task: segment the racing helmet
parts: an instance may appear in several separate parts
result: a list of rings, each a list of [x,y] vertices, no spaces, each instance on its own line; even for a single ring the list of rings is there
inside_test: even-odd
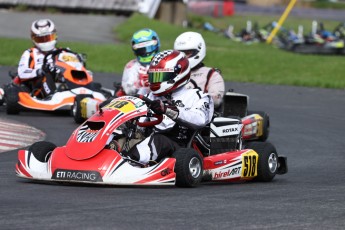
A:
[[[158,36],[156,32],[150,29],[145,28],[138,31],[134,33],[131,40],[132,48],[133,51],[136,56],[138,61],[143,65],[149,65],[154,55],[158,52],[159,52],[160,46],[160,41]]]
[[[183,52],[175,50],[165,50],[155,55],[152,60],[148,70],[149,77],[150,89],[155,96],[161,96],[166,95],[179,88],[185,85],[189,82],[190,78],[190,67],[188,59]]]
[[[55,25],[50,19],[40,19],[33,22],[31,28],[31,38],[36,47],[41,50],[41,51],[46,52],[50,51],[54,49],[57,42],[57,37]]]
[[[189,60],[191,69],[192,69],[200,63],[202,62],[206,55],[206,47],[205,42],[201,34],[200,34],[196,32],[184,32],[177,37],[174,43],[174,49],[177,50],[184,52],[187,56]]]

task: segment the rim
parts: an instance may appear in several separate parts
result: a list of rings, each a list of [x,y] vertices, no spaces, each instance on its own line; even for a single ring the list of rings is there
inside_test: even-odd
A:
[[[268,159],[268,163],[269,169],[271,173],[275,173],[277,168],[278,163],[278,159],[276,154],[275,153],[271,153]]]
[[[195,157],[194,157],[190,160],[189,165],[189,169],[190,173],[193,178],[198,178],[201,172],[201,164],[199,159]]]
[[[74,102],[72,108],[72,113],[74,117],[76,114],[77,107],[76,102]]]

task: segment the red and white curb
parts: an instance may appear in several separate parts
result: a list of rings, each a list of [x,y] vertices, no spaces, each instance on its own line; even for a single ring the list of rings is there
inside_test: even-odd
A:
[[[0,153],[8,151],[25,147],[30,145],[35,142],[39,141],[44,140],[46,134],[40,130],[28,125],[14,121],[10,120],[0,119]]]

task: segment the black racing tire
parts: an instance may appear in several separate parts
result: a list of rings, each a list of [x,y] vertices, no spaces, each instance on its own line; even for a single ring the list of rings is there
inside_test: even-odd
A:
[[[259,114],[262,118],[263,116],[263,135],[256,140],[261,141],[263,142],[267,140],[269,136],[270,130],[270,121],[268,113],[267,113],[263,111],[248,111],[247,115],[255,114]]]
[[[79,94],[81,95],[76,95],[75,100],[72,106],[71,112],[74,119],[77,124],[80,124],[84,122],[87,118],[85,117],[83,117],[81,109],[81,101],[85,98],[89,97],[93,98],[94,97],[90,94]]]
[[[257,177],[253,180],[263,182],[271,182],[277,173],[278,167],[278,154],[275,147],[270,143],[268,142],[250,142],[246,144],[246,148],[251,149],[258,153],[259,156],[257,172]]]
[[[176,186],[179,187],[195,187],[199,185],[202,179],[203,173],[203,161],[199,154],[193,149],[185,148],[181,148],[176,151],[173,155],[173,156],[176,160],[175,168],[176,178]]]
[[[18,102],[19,102],[19,94],[20,90],[18,87],[11,84],[8,85],[4,87],[4,100],[6,103],[6,113],[9,114],[13,115],[15,114],[19,114],[21,108]]]
[[[44,163],[48,162],[50,156],[52,152],[56,147],[56,145],[50,142],[44,141],[40,141],[33,144],[29,147],[28,151],[31,152],[36,159],[41,162]]]

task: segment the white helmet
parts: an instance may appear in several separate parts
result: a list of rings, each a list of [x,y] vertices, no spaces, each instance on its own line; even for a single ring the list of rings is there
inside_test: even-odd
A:
[[[203,61],[206,55],[206,47],[205,42],[201,34],[200,34],[196,32],[185,32],[183,33],[177,37],[174,43],[174,49],[177,50],[184,52],[187,56],[190,64],[190,67],[193,68]]]
[[[31,28],[31,37],[33,42],[37,48],[44,52],[52,51],[54,49],[57,42],[57,37],[55,25],[50,19],[40,19],[33,22]]]

